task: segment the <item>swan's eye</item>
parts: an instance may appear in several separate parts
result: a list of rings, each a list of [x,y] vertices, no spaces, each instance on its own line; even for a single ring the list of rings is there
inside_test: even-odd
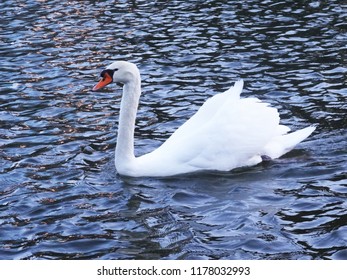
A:
[[[100,76],[103,80],[108,76],[111,78],[113,78],[113,73],[114,75],[115,70],[109,69],[105,69],[107,70],[103,70],[100,75]]]

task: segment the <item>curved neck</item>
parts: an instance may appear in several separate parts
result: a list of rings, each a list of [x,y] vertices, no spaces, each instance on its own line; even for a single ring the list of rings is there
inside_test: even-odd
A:
[[[116,149],[116,168],[120,169],[123,167],[128,168],[135,158],[134,153],[134,138],[135,122],[138,105],[141,92],[141,84],[140,75],[137,73],[135,73],[132,80],[123,86],[123,94],[121,102],[120,111],[118,130],[117,142]]]

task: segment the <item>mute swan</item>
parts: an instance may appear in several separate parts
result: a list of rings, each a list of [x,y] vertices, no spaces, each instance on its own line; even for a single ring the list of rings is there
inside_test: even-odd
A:
[[[158,148],[152,152],[139,157],[134,157],[134,137],[135,121],[141,90],[141,81],[139,71],[135,64],[123,61],[117,61],[108,66],[101,74],[101,80],[94,86],[93,91],[99,90],[112,82],[123,83],[123,94],[120,107],[119,123],[115,159],[115,164],[118,174],[135,177],[146,176],[169,176],[203,170],[226,171],[239,167],[255,165],[261,162],[263,157],[278,158],[292,149],[297,144],[305,139],[314,131],[316,127],[308,127],[289,134],[289,128],[279,124],[279,116],[277,109],[270,107],[256,98],[239,98],[244,84],[242,80],[237,81],[233,87],[223,93],[217,94],[207,100],[195,114],[180,127]]]

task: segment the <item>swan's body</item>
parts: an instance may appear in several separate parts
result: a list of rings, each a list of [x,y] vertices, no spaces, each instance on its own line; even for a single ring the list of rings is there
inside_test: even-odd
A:
[[[256,98],[239,98],[244,84],[242,80],[236,82],[234,86],[225,92],[214,96],[208,99],[195,114],[180,127],[158,148],[152,152],[139,157],[134,157],[134,134],[136,113],[141,92],[141,83],[139,71],[135,65],[127,62],[119,61],[110,65],[101,74],[103,78],[94,88],[95,91],[113,81],[120,82],[124,84],[121,104],[115,160],[116,168],[119,174],[133,177],[146,176],[168,176],[204,170],[227,171],[238,167],[255,165],[262,161],[262,156],[266,156],[274,159],[279,157],[291,150],[297,144],[305,139],[314,131],[315,127],[310,127],[288,134],[289,128],[279,124],[279,115],[276,109],[270,107]]]

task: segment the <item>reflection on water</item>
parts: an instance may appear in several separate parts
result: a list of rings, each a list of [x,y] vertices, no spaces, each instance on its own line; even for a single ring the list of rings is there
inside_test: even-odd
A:
[[[347,259],[346,210],[347,183],[346,170],[346,83],[347,7],[339,1],[231,1],[76,1],[19,1],[1,1],[0,58],[0,123],[0,259],[311,259]],[[103,93],[90,92],[101,69],[116,59],[124,59],[137,63],[142,72],[143,90],[135,133],[137,154],[148,152],[160,144],[210,96],[226,89],[239,77],[245,79],[245,96],[256,96],[274,105],[280,110],[283,123],[295,129],[312,124],[319,125],[315,134],[288,155],[276,161],[250,168],[224,173],[197,174],[163,179],[123,178],[116,175],[113,162],[120,96],[120,88],[111,87]]]

